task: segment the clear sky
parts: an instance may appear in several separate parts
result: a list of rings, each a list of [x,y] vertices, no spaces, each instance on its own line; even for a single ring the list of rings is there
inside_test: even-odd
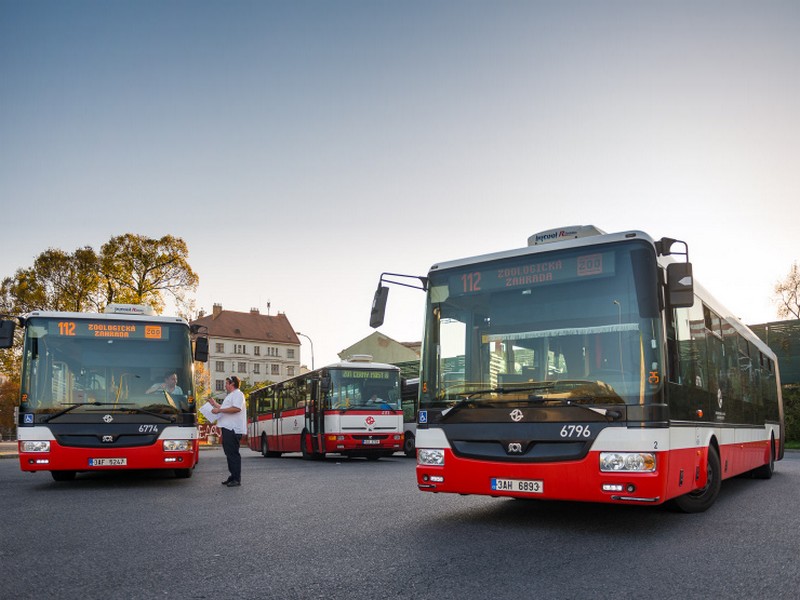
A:
[[[0,277],[10,276],[50,246],[70,252],[87,244],[97,249],[112,236],[130,232],[158,238],[168,232],[187,240],[190,263],[200,278],[196,306],[209,312],[215,301],[232,310],[284,311],[295,328],[313,339],[317,366],[336,360],[336,353],[367,335],[371,298],[382,270],[424,275],[434,262],[524,246],[530,233],[564,225],[593,224],[607,231],[635,229],[688,241],[696,278],[747,324],[776,320],[771,291],[800,253],[800,2],[484,1],[90,1],[0,0],[0,197],[3,227]],[[402,342],[421,339],[423,293],[393,288],[383,333]],[[303,337],[302,361],[310,364],[310,352]]]

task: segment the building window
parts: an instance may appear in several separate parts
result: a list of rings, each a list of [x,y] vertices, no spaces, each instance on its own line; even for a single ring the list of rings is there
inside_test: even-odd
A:
[[[215,345],[217,354],[218,353],[224,353],[224,343],[216,343]]]
[[[216,380],[215,383],[215,388],[217,392],[221,392],[226,390],[225,389],[224,380]]]
[[[260,346],[256,346],[258,345],[254,346],[254,355],[256,356],[260,356]]]
[[[290,348],[291,349],[287,349],[287,358],[292,359],[296,358],[295,357],[295,350]]]
[[[267,349],[267,353],[269,356],[278,357],[280,356],[278,347],[268,347]]]
[[[292,376],[294,376],[294,367],[292,366],[288,366],[287,369],[287,375],[291,377]]]
[[[272,364],[271,367],[271,374],[274,375],[280,375],[280,365],[276,364]]]
[[[260,365],[258,364],[254,364],[253,367],[253,373],[256,374],[260,374]]]
[[[237,369],[239,373],[246,373],[247,371],[245,362],[238,362],[238,369]]]
[[[246,354],[246,346],[243,344],[235,344],[234,349],[234,353],[239,354]]]
[[[224,362],[225,361],[215,361],[215,371],[218,372],[223,372],[225,371]]]

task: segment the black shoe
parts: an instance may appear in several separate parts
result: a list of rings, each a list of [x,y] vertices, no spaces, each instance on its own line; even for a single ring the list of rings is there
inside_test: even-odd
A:
[[[220,483],[223,485],[228,485],[233,479],[234,478],[230,477],[229,478],[222,482]]]
[[[241,485],[240,481],[233,479],[232,479],[225,485],[228,487],[236,487]]]

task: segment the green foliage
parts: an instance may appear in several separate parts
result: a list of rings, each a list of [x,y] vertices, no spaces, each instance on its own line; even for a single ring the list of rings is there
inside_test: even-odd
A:
[[[795,384],[783,386],[782,390],[783,394],[786,434],[786,440],[793,442],[800,442],[800,385]]]

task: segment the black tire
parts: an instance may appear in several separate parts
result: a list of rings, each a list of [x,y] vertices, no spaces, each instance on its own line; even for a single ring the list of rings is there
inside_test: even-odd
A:
[[[51,471],[51,475],[54,480],[60,482],[71,481],[75,479],[76,475],[76,471]]]
[[[404,439],[404,444],[403,448],[404,454],[408,457],[414,457],[416,453],[415,450],[415,435],[409,432],[405,432]]]
[[[720,459],[717,451],[712,445],[708,449],[707,472],[707,483],[703,488],[695,490],[689,493],[674,499],[674,506],[681,511],[687,513],[696,513],[703,512],[712,506],[718,496],[721,486],[721,470]]]
[[[313,453],[308,450],[308,446],[309,440],[308,432],[304,430],[301,435],[301,448],[302,458],[305,460],[313,460]]]
[[[269,455],[268,440],[267,442],[266,434],[262,434],[261,439],[261,453],[264,458],[268,457]]]
[[[760,479],[770,479],[774,473],[775,463],[775,441],[773,436],[770,443],[770,455],[768,463],[757,468],[752,471],[753,478]]]
[[[183,479],[187,479],[192,477],[194,470],[193,468],[187,468],[185,469],[175,469],[174,473],[176,478]]]
[[[269,449],[269,443],[267,435],[264,433],[261,438],[261,452],[263,457],[273,458],[280,457],[282,453],[279,451],[273,451]]]

